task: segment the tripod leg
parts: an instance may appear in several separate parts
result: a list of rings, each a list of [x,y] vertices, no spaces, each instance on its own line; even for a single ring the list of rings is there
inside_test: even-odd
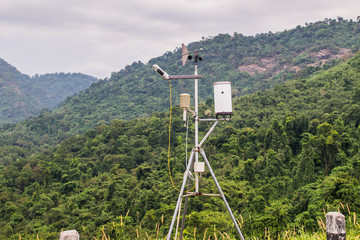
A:
[[[186,197],[185,199],[185,203],[183,213],[181,227],[179,240],[182,240],[184,228],[185,226],[185,221],[187,210],[189,199],[189,197]],[[188,177],[187,184],[187,192],[189,191],[189,187],[190,181]],[[191,168],[192,170],[193,168],[193,163],[194,163],[193,161]]]
[[[179,226],[181,211],[182,200],[180,203],[178,214],[177,222],[175,236],[175,240],[177,240]]]
[[[170,240],[172,232],[174,226],[178,211],[179,211],[180,204],[182,200],[182,195],[183,197],[184,190],[190,169],[193,160],[194,154],[194,150],[193,150],[190,156],[188,166],[186,170],[184,175],[182,184],[179,195],[177,203],[175,209],[174,213],[169,230],[167,237],[167,240]]]
[[[185,225],[185,221],[187,209],[189,198],[187,198],[189,197],[185,198],[185,202],[183,214],[182,219],[181,227],[180,231],[180,235],[179,240],[182,240],[183,232]],[[187,192],[189,189],[189,178],[188,180],[187,187]]]
[[[200,152],[202,156],[203,157],[206,164],[209,169],[210,173],[211,174],[214,181],[224,202],[230,215],[233,222],[235,226],[236,230],[238,233],[241,239],[244,240],[244,238],[239,227],[237,222],[229,206],[224,194],[223,193],[221,188],[210,165],[208,160],[202,148]]]

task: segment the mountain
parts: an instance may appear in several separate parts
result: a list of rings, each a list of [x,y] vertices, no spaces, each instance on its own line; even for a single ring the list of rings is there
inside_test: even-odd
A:
[[[45,108],[52,109],[56,108],[62,102],[69,96],[76,94],[89,87],[93,83],[98,81],[98,79],[91,76],[79,73],[54,73],[52,74],[36,75],[31,78],[34,85],[38,86],[42,86],[46,91],[46,95],[41,94],[37,96],[36,95],[36,91],[33,91],[32,94],[38,98],[43,104]]]
[[[353,57],[328,69],[322,69],[305,78],[289,80],[270,89],[234,98],[232,121],[220,122],[203,147],[246,239],[284,239],[290,233],[298,239],[312,239],[298,237],[311,233],[324,237],[324,212],[339,211],[345,215],[348,239],[358,236],[358,216],[360,212],[360,114],[360,52]],[[117,119],[67,139],[54,148],[26,157],[27,148],[16,146],[0,148],[2,162],[0,172],[0,239],[16,239],[20,236],[25,239],[56,239],[61,229],[77,229],[82,239],[100,239],[105,235],[109,239],[147,239],[165,238],[170,223],[178,193],[171,185],[168,174],[168,166],[170,166],[175,186],[181,184],[184,169],[186,133],[180,107],[174,107],[172,119],[170,163],[167,156],[169,112],[156,112],[147,117],[128,120]],[[215,238],[228,235],[235,238],[236,234],[232,223],[220,198],[200,196],[190,198],[185,234],[190,238],[206,239],[210,236]],[[206,193],[216,193],[216,188],[207,169],[200,180],[200,190]],[[199,109],[199,118],[205,118],[205,110],[213,108],[213,101],[201,102]],[[210,122],[200,122],[200,131],[203,136],[211,126]],[[193,137],[193,121],[189,122],[189,138]],[[24,157],[10,158],[14,153],[21,153]],[[43,121],[45,115],[37,119]]]
[[[199,72],[204,78],[200,80],[199,87],[200,101],[211,101],[213,81],[232,81],[233,96],[242,96],[258,91],[264,91],[276,85],[295,78],[307,78],[318,71],[327,69],[345,60],[359,50],[360,42],[360,23],[356,21],[339,19],[327,19],[281,32],[257,34],[256,36],[245,36],[239,33],[230,34],[220,34],[214,37],[205,37],[200,41],[191,43],[187,46],[190,52],[203,47],[204,51],[199,51],[204,60],[198,63]],[[152,59],[147,63],[136,62],[117,72],[113,72],[111,78],[98,81],[82,92],[65,100],[57,110],[44,112],[37,117],[33,117],[17,125],[6,124],[1,130],[0,139],[0,145],[27,146],[34,149],[38,146],[52,146],[69,137],[110,121],[114,119],[129,119],[148,116],[155,111],[167,111],[169,107],[169,84],[150,68],[156,63],[171,75],[186,74],[193,74],[194,69],[193,62],[188,62],[184,68],[181,64],[181,49],[177,48],[172,52],[167,52],[162,56]],[[191,94],[193,90],[193,81],[187,80],[172,81],[173,92],[178,94],[186,92]],[[178,101],[178,97],[173,93],[173,101],[175,105]]]
[[[24,119],[29,116],[33,113],[37,113],[41,110],[39,101],[27,91],[27,86],[31,86],[31,82],[30,78],[26,75],[22,74],[18,71],[12,66],[5,62],[4,60],[0,59],[0,85],[1,95],[0,93],[1,106],[0,110],[1,114],[0,124],[17,121]]]
[[[343,20],[339,21],[327,19],[304,27],[299,26],[293,29],[277,33],[259,34],[255,36],[244,36],[238,33],[232,35],[226,34],[205,38],[198,42],[190,43],[188,47],[191,52],[197,49],[205,49],[200,53],[204,60],[198,64],[199,72],[203,77],[200,82],[200,97],[203,102],[212,97],[212,83],[216,81],[231,81],[236,96],[241,96],[258,90],[262,91],[286,80],[308,75],[324,67],[326,68],[333,65],[340,59],[345,59],[358,51],[360,43],[360,23],[356,22]],[[61,107],[64,111],[78,113],[82,116],[94,127],[101,120],[108,121],[115,118],[128,119],[149,114],[155,111],[165,111],[168,107],[168,84],[151,70],[151,65],[157,64],[171,75],[188,74],[193,74],[194,70],[193,64],[189,61],[186,67],[181,67],[181,49],[177,48],[172,52],[167,52],[163,56],[151,59],[147,64],[135,62],[119,72],[114,72],[109,80],[100,83],[92,88],[88,89],[76,97],[67,99]],[[173,88],[178,92],[193,92],[193,81],[172,81]],[[86,124],[79,122],[80,126]],[[179,99],[175,95],[173,99]]]
[[[70,96],[86,88],[92,83],[97,81],[97,79],[87,75],[76,73],[61,73],[38,75],[31,77],[21,73],[14,67],[9,64],[2,59],[0,59],[0,124],[18,122],[28,117],[38,115],[43,108],[52,109],[58,106],[60,102],[64,101],[66,97]]]

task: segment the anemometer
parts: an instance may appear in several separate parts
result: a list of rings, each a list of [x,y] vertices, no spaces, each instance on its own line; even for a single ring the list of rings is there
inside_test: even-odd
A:
[[[176,219],[178,217],[175,236],[175,240],[177,239],[178,233],[182,200],[185,199],[185,202],[179,239],[182,239],[182,234],[184,229],[185,219],[188,202],[188,198],[194,196],[220,196],[224,202],[234,224],[237,232],[241,239],[244,240],[244,238],[237,222],[231,210],[207,158],[202,146],[205,141],[214,130],[219,121],[227,121],[231,119],[232,111],[231,82],[227,81],[219,82],[214,82],[214,103],[216,119],[200,119],[198,113],[198,80],[202,78],[198,73],[197,65],[203,58],[197,53],[204,49],[194,50],[194,62],[195,68],[194,75],[170,75],[163,70],[158,65],[154,64],[152,68],[159,73],[162,78],[169,81],[170,91],[171,96],[171,87],[170,80],[179,79],[194,79],[194,97],[195,103],[194,110],[191,110],[190,105],[190,95],[186,93],[180,94],[180,106],[183,110],[183,119],[185,123],[189,112],[195,120],[195,127],[194,146],[190,155],[184,175],[179,195],[172,219],[167,237],[167,240],[170,240]],[[219,194],[209,193],[203,193],[199,191],[199,177],[205,170],[205,163],[217,187]],[[213,121],[214,123],[200,142],[198,136],[199,134],[198,125],[200,121]],[[184,44],[182,44],[182,65],[185,66],[187,60],[192,60],[192,56]],[[189,191],[185,191],[185,185],[188,184],[187,189],[189,189],[189,180],[195,181],[194,188]],[[170,135],[171,115],[171,102],[170,104],[170,116],[169,133]],[[202,157],[205,162],[199,162],[199,153]],[[190,170],[193,169],[195,176],[193,177]],[[169,171],[171,182],[172,180],[170,171]],[[169,152],[170,150],[170,141],[169,143]]]

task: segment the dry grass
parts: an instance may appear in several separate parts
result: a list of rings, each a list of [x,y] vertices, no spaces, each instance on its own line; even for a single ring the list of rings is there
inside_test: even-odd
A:
[[[99,240],[124,239],[135,239],[158,240],[166,239],[166,234],[168,226],[164,225],[164,215],[162,215],[158,222],[157,222],[153,231],[148,232],[141,228],[141,224],[137,226],[132,226],[133,233],[126,231],[126,218],[129,214],[129,210],[123,218],[122,214],[117,222],[113,222],[103,226],[100,229],[99,235],[91,237],[92,239]],[[322,209],[324,216],[317,219],[318,228],[316,232],[309,233],[304,230],[305,228],[301,226],[297,227],[293,226],[289,229],[282,232],[277,236],[275,236],[275,231],[266,226],[263,233],[261,237],[249,236],[245,236],[247,240],[273,240],[277,239],[290,240],[319,240],[326,239],[326,225],[325,220],[326,212],[329,212],[330,208],[331,207],[327,206]],[[339,203],[337,210],[346,216],[346,238],[349,240],[360,240],[360,224],[359,224],[356,212],[352,212],[348,204]],[[199,229],[195,227],[193,232],[184,234],[183,239],[190,240],[190,239],[215,240],[227,240],[236,239],[234,235],[221,231],[214,226],[213,231],[209,233],[209,228],[204,229],[203,235],[199,236]],[[243,232],[249,232],[245,230],[247,227],[245,223],[251,220],[251,215],[245,218],[240,214],[236,220]],[[20,233],[18,234],[19,240],[26,239],[35,239],[34,237],[22,237]],[[85,227],[83,225],[81,234],[88,234]],[[36,240],[42,239],[37,233],[36,235]]]

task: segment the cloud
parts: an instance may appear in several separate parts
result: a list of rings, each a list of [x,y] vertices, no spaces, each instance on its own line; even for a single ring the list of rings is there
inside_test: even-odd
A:
[[[301,1],[287,0],[196,0],[156,0],[125,0],[79,0],[75,1],[65,0],[2,0],[0,11],[0,56],[26,74],[66,71],[81,72],[102,78],[110,76],[111,72],[120,70],[126,65],[139,60],[145,62],[151,58],[159,56],[180,46],[181,42],[188,43],[199,40],[203,37],[214,36],[220,33],[232,33],[236,32],[248,35],[270,31],[276,32],[302,25],[306,22],[311,22],[339,16],[356,19],[360,3],[356,0],[344,0],[340,3],[334,0]]]

